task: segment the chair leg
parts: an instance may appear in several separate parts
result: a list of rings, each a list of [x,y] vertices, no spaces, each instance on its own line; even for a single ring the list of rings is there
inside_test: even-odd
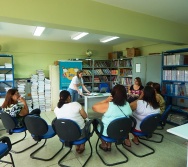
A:
[[[152,150],[148,153],[143,155],[139,155],[134,152],[130,149],[123,145],[124,148],[131,153],[137,157],[141,157],[139,158],[144,157],[150,155],[156,152],[155,151],[155,150],[149,146],[144,143],[140,141],[139,142],[139,143],[145,146],[149,149]]]
[[[16,154],[21,153],[29,149],[38,144],[38,142],[37,142],[32,145],[20,151],[11,150],[10,152],[11,152]],[[13,145],[20,142],[24,140],[26,136],[26,130],[25,132],[25,136],[21,139],[17,141],[12,144]]]
[[[96,152],[103,163],[108,166],[113,166],[118,165],[124,163],[126,163],[128,161],[128,157],[118,148],[116,142],[115,145],[116,147],[119,152],[124,156],[126,160],[124,161],[122,161],[114,163],[108,163],[104,161],[103,157],[99,154],[98,149],[98,147],[99,137],[96,144]]]
[[[25,130],[24,134],[25,133],[24,137],[21,139],[11,144],[13,145],[18,143],[24,140],[27,134]]]
[[[84,167],[85,167],[85,166],[91,157],[92,155],[92,148],[90,140],[88,140],[90,146],[90,150],[91,150],[90,154],[88,158],[85,162],[83,166]]]
[[[147,138],[139,137],[139,139],[148,141],[157,143],[161,143],[163,140],[164,136],[162,134],[158,133],[152,133],[161,137],[161,138],[159,141],[153,140]]]
[[[72,145],[71,144],[70,148],[66,154],[58,161],[58,165],[62,167],[67,167],[61,163],[64,158],[70,153],[72,149]],[[89,156],[85,162],[82,167],[86,167],[85,166],[91,157],[92,155],[92,148],[90,140],[88,140],[90,147],[90,149],[91,151]]]
[[[11,162],[2,160],[0,160],[0,162],[10,164],[12,164],[13,167],[15,167],[14,161],[11,153],[7,153],[10,155]]]
[[[45,140],[41,147],[40,147],[36,150],[30,154],[30,156],[33,160],[34,159],[45,161],[49,161],[53,159],[63,148],[64,144],[62,144],[62,146],[59,151],[58,149],[58,153],[57,151],[52,157],[46,159],[42,158],[41,158],[34,156],[39,150],[43,148],[46,143],[47,139],[45,139]]]
[[[58,161],[58,165],[62,167],[67,167],[60,162],[70,153],[72,149],[72,145],[71,144],[70,148],[66,154]],[[64,144],[63,143],[63,145],[64,145]]]

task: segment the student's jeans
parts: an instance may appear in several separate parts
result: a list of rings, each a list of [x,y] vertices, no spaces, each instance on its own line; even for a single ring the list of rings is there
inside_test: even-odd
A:
[[[71,101],[73,102],[77,102],[78,98],[78,91],[76,90],[70,89],[72,88],[68,88],[67,91],[69,91],[71,96]]]

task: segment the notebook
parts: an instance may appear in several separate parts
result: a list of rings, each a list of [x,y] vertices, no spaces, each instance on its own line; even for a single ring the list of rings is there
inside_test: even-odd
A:
[[[100,93],[106,93],[108,88],[107,87],[103,87],[100,89]]]

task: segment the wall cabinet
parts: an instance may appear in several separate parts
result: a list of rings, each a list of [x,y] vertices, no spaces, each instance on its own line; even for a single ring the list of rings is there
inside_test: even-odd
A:
[[[14,87],[14,67],[13,56],[11,55],[0,55],[0,97],[4,97],[6,95],[6,91],[9,89]]]
[[[172,110],[168,117],[167,121],[173,124],[180,125],[188,122],[188,64],[187,60],[188,48],[183,49],[173,50],[163,52],[162,57],[162,69],[161,73],[162,79],[161,86],[162,84],[162,91],[165,97],[165,98],[167,105],[172,105]]]

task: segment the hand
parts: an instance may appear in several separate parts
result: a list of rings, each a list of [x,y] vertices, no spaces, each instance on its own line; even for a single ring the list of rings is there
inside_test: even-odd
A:
[[[87,91],[88,94],[90,94],[90,91]]]
[[[106,100],[106,102],[108,102],[112,101],[113,97],[111,96],[109,96]]]

